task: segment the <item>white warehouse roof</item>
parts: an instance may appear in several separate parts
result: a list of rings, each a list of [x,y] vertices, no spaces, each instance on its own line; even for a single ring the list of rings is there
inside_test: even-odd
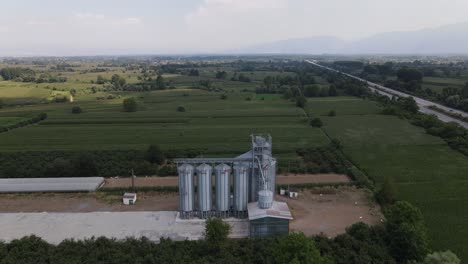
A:
[[[286,202],[281,202],[273,201],[273,204],[271,208],[266,209],[262,209],[258,207],[258,203],[257,202],[253,202],[248,204],[248,214],[249,220],[254,220],[267,217],[278,218],[287,219],[292,220],[293,218],[288,206]]]
[[[101,177],[77,177],[75,178],[16,178],[0,179],[0,193],[29,192],[63,192],[86,191],[94,191],[101,186],[105,179]]]

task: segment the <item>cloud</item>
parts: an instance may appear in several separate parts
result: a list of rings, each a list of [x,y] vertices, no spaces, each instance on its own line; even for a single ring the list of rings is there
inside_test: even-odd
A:
[[[202,4],[193,12],[189,13],[185,18],[187,23],[194,23],[197,19],[205,17],[205,18],[221,13],[231,13],[246,12],[254,10],[259,11],[271,9],[279,9],[287,7],[287,0],[204,0]]]
[[[193,45],[202,47],[206,50],[213,51],[219,51],[239,46],[241,43],[256,41],[269,41],[278,38],[276,32],[283,29],[286,25],[289,5],[287,0],[204,0],[197,8],[185,16],[185,22],[188,36],[189,36]]]
[[[10,31],[9,27],[5,26],[0,26],[0,33],[6,33]]]
[[[30,20],[26,22],[26,25],[35,26],[53,25],[55,24],[55,22],[42,20],[41,20]]]
[[[103,14],[93,13],[78,13],[74,15],[74,20],[79,23],[86,24],[90,24],[94,25],[98,24],[103,25],[132,25],[141,24],[143,20],[137,17],[123,17],[123,18],[107,16]]]

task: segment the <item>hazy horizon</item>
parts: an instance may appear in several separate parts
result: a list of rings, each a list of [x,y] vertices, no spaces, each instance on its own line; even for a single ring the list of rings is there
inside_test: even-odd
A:
[[[380,33],[402,31],[411,31],[467,22],[468,1],[454,0],[449,3],[441,0],[387,1],[358,0],[354,1],[332,0],[327,2],[302,0],[291,1],[283,0],[186,0],[175,3],[159,0],[115,0],[68,2],[56,0],[46,0],[39,2],[28,0],[20,0],[2,3],[0,22],[0,56],[81,56],[104,55],[171,54],[225,54],[229,51],[275,41],[323,36],[332,36],[348,42],[356,41]]]

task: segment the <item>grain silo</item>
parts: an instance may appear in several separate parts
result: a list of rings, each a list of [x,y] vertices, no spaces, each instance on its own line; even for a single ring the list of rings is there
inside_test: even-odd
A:
[[[221,164],[215,167],[215,176],[216,174],[215,182],[216,180],[215,189],[216,197],[215,201],[216,209],[216,215],[219,217],[225,217],[229,216],[229,209],[230,185],[230,181],[231,167],[225,164]]]
[[[201,164],[196,168],[197,172],[197,181],[198,203],[199,218],[207,218],[211,216],[212,204],[212,166],[205,164]]]
[[[274,201],[274,195],[276,191],[276,159],[272,157],[272,138],[268,135],[251,135],[251,150],[234,158],[203,158],[175,159],[176,164],[184,164],[179,169],[179,177],[181,204],[181,217],[196,215],[203,219],[215,216],[224,218],[231,216],[239,218],[248,217],[249,223],[250,237],[288,234],[289,230],[289,221],[293,218],[286,203]],[[193,175],[193,167],[187,164],[196,165],[197,189],[197,208],[194,208]],[[209,164],[219,164],[214,168],[216,185],[215,193],[215,208],[213,208],[212,168]],[[233,166],[233,196],[231,201],[231,166]]]
[[[192,217],[194,209],[194,177],[193,173],[194,171],[194,167],[188,164],[184,164],[178,167],[179,183],[179,209],[181,218],[188,218]]]
[[[246,212],[247,208],[248,198],[248,184],[249,166],[244,163],[234,165],[234,215],[240,217],[244,216]]]

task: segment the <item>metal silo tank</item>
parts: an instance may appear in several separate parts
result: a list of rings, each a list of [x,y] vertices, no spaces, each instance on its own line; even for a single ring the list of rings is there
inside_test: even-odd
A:
[[[194,167],[188,164],[184,164],[178,167],[179,183],[179,206],[180,214],[181,218],[187,218],[191,217],[192,213],[194,210],[194,175],[193,176]]]
[[[264,209],[270,209],[273,204],[273,193],[269,190],[263,190],[259,191],[259,197],[258,204],[259,208]]]
[[[211,216],[212,204],[212,167],[206,164],[202,164],[197,167],[197,179],[198,205],[198,209],[200,214],[200,218],[206,218]]]
[[[268,189],[274,193],[276,193],[276,166],[277,164],[276,159],[272,158],[268,170]]]
[[[258,164],[256,162],[250,165],[253,166],[248,169],[248,201],[250,202],[254,202],[258,200],[259,181],[261,180],[260,172],[258,168]]]
[[[216,186],[215,190],[216,194],[216,210],[219,217],[228,217],[229,206],[230,186],[230,179],[231,167],[225,164],[221,164],[215,167],[216,182]]]
[[[234,209],[238,214],[247,211],[248,195],[248,177],[250,169],[248,165],[244,164],[236,164],[234,167]]]

